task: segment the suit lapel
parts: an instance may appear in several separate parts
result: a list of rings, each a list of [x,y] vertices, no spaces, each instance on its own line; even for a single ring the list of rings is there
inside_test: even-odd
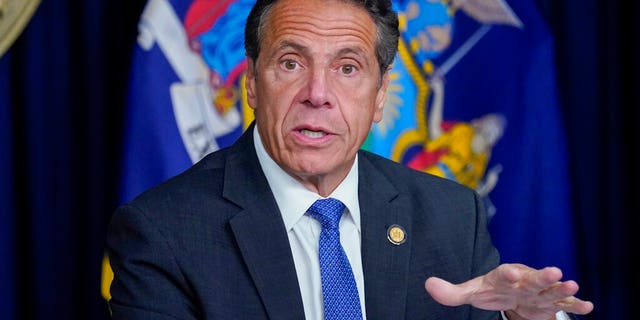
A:
[[[276,203],[265,177],[260,168],[253,144],[252,135],[252,125],[236,144],[227,161],[225,176],[224,196],[244,209],[230,220],[230,226],[235,236],[246,264],[264,304],[270,319],[304,319],[304,311],[292,255],[289,244],[286,230]]]
[[[366,310],[368,318],[375,319],[405,319],[405,313],[407,286],[407,276],[409,263],[411,240],[411,221],[407,201],[403,201],[402,196],[386,177],[379,172],[366,157],[361,155],[359,165],[359,199],[361,212],[362,248],[362,254],[365,289]],[[399,225],[406,231],[407,241],[399,245],[393,244],[387,237],[388,228],[393,225]]]

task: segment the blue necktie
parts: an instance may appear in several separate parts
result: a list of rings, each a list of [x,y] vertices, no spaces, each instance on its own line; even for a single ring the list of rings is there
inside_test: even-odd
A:
[[[357,288],[351,267],[346,255],[340,243],[339,222],[345,208],[344,204],[337,199],[330,198],[317,200],[306,212],[321,223],[322,227],[319,243],[319,256],[324,304],[324,320],[351,319],[362,320],[360,302]]]

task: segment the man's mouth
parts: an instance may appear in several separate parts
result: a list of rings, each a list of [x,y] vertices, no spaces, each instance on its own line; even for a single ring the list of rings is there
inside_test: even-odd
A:
[[[303,130],[300,130],[300,133],[307,137],[312,138],[319,138],[323,137],[327,135],[325,132],[319,131],[313,131],[305,129],[301,129]]]

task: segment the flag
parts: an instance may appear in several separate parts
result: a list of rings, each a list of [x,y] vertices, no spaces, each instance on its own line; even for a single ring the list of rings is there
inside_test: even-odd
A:
[[[559,266],[567,277],[576,278],[575,246],[571,216],[567,146],[562,122],[555,74],[553,39],[533,0],[493,0],[437,1],[397,0],[393,7],[399,12],[401,35],[399,51],[390,74],[391,81],[382,121],[374,126],[365,144],[364,148],[419,170],[452,179],[477,190],[484,200],[489,214],[489,230],[504,262],[520,262],[534,267]]]
[[[248,111],[242,83],[246,66],[243,37],[245,21],[254,1],[240,0],[148,0],[139,22],[139,31],[133,57],[124,140],[121,186],[121,202],[128,201],[143,191],[179,173],[209,153],[233,143],[251,121],[252,113]]]
[[[374,126],[363,148],[416,169],[452,179],[476,189],[484,200],[490,216],[489,228],[504,262],[520,262],[535,267],[560,266],[567,277],[576,277],[566,145],[555,77],[553,39],[533,0],[501,0],[433,1],[397,0],[392,2],[400,17],[401,39],[397,56],[390,74],[391,80],[382,121]],[[252,120],[243,91],[244,72],[246,68],[243,44],[244,23],[254,0],[149,0],[140,19],[138,41],[134,52],[126,127],[122,183],[122,201],[129,200],[144,190],[184,170],[207,154],[231,144]]]
[[[133,53],[128,102],[126,112],[122,169],[120,180],[120,203],[131,200],[145,190],[183,171],[209,153],[232,144],[248,126],[252,119],[243,89],[244,73],[246,66],[244,51],[244,25],[255,0],[148,0],[139,20],[137,41]],[[106,301],[110,300],[110,286],[114,276],[106,253],[102,261],[101,294]]]

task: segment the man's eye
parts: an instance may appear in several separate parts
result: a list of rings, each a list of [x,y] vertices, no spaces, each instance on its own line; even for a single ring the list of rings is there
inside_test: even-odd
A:
[[[282,64],[286,70],[295,70],[298,64],[295,61],[291,60],[287,60],[282,63]]]
[[[352,73],[355,72],[355,67],[352,65],[345,65],[341,67],[341,71],[343,74],[347,74],[347,75]]]

